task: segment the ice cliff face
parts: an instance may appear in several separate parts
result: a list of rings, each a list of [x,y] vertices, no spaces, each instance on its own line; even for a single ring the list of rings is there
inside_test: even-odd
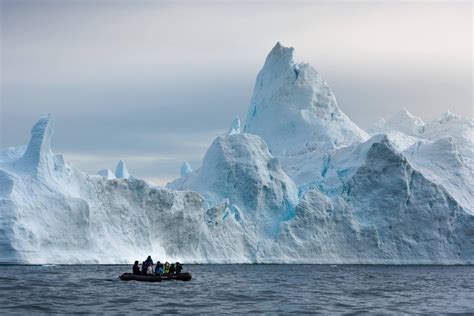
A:
[[[102,176],[86,174],[60,159],[61,155],[54,155],[49,145],[54,125],[50,117],[44,117],[33,127],[29,145],[24,148],[2,150],[0,158],[0,262],[53,263],[125,263],[150,254],[168,259],[203,262],[250,262],[255,260],[255,235],[245,234],[241,218],[231,213],[224,220],[221,215],[227,210],[226,203],[206,210],[201,194],[188,191],[175,191],[151,185],[145,181],[131,177],[115,179],[110,169]],[[216,214],[213,221],[209,220],[210,214]],[[223,222],[230,231],[222,230]]]
[[[378,132],[394,130],[401,131],[405,130],[407,134],[399,132],[390,132],[386,135],[398,135],[398,141],[405,144],[400,149],[409,161],[417,170],[421,171],[426,178],[441,186],[463,206],[472,213],[474,213],[474,192],[473,188],[474,182],[474,119],[460,117],[450,112],[445,113],[440,119],[425,124],[419,119],[404,110],[388,121],[393,123],[372,130]],[[400,121],[401,116],[409,119]],[[414,136],[407,136],[408,133]]]
[[[92,176],[86,174],[66,163],[59,156],[52,153],[50,143],[53,130],[53,120],[49,117],[43,117],[32,129],[30,142],[22,155],[18,157],[10,155],[11,159],[2,156],[0,164],[0,214],[2,215],[0,225],[0,262],[26,262],[30,263],[53,262],[67,263],[88,262],[118,262],[133,258],[138,251],[144,255],[148,252],[154,250],[158,242],[154,242],[161,231],[152,225],[159,212],[154,214],[155,210],[176,214],[185,210],[191,213],[195,208],[199,209],[201,198],[198,194],[182,192],[172,193],[168,190],[148,187],[143,180],[110,180],[110,177]]]
[[[284,173],[276,160],[271,156],[265,143],[257,135],[239,134],[217,138],[207,153],[204,166],[196,173],[186,167],[185,180],[180,189],[190,186],[207,197],[206,201],[199,193],[188,191],[176,191],[154,186],[144,181],[131,177],[124,177],[124,165],[119,163],[117,174],[122,177],[117,179],[109,168],[99,175],[88,175],[58,158],[63,156],[54,155],[49,146],[54,122],[48,117],[44,117],[33,127],[30,143],[27,148],[2,150],[0,169],[0,211],[2,215],[0,234],[0,262],[57,263],[106,263],[129,262],[150,253],[165,258],[190,262],[257,262],[260,241],[278,233],[280,222],[293,217],[297,199],[297,190],[291,179]]]
[[[88,175],[66,162],[62,155],[53,154],[50,145],[53,129],[52,117],[44,117],[33,127],[29,145],[0,150],[0,262],[57,263],[109,263],[130,262],[150,254],[161,259],[191,262],[234,263],[380,263],[403,264],[426,263],[461,264],[474,263],[474,124],[472,119],[459,117],[449,112],[438,120],[427,123],[405,111],[374,125],[370,137],[347,118],[338,107],[330,88],[316,71],[308,64],[294,64],[293,49],[276,44],[258,75],[252,100],[243,132],[237,119],[233,122],[227,135],[216,138],[205,155],[201,168],[193,171],[188,163],[183,164],[180,177],[164,188],[130,176],[124,163],[120,160],[115,175],[108,169],[96,175]]]
[[[465,262],[471,262],[474,254],[474,241],[472,237],[474,226],[474,215],[455,200],[444,187],[427,178],[412,166],[406,157],[394,147],[387,136],[373,137],[362,145],[347,150],[336,158],[334,167],[327,171],[326,182],[320,183],[320,187],[306,192],[297,207],[295,218],[284,223],[279,237],[265,244],[262,257],[269,262],[281,261],[299,263],[377,263],[414,264],[436,263],[451,264]]]

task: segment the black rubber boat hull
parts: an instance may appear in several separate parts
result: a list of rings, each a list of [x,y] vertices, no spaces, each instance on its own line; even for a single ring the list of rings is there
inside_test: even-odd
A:
[[[157,282],[173,280],[188,281],[192,280],[192,275],[189,273],[174,274],[168,275],[137,275],[130,273],[125,273],[118,277],[122,280],[129,281],[131,280],[149,282]]]

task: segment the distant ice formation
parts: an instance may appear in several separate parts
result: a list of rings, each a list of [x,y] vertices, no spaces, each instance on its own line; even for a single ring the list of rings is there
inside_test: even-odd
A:
[[[393,132],[391,131],[401,132],[407,135],[414,136],[418,136],[424,132],[424,128],[425,124],[422,119],[409,113],[406,109],[403,109],[396,114],[387,121],[385,119],[381,119],[373,124],[373,125],[368,131],[373,133],[382,132]]]
[[[97,174],[109,180],[114,179],[116,179],[116,175],[109,169],[103,169],[99,171],[98,170]]]
[[[127,179],[131,176],[130,175],[126,166],[123,160],[119,160],[119,161],[116,168],[116,172],[115,174],[117,178],[122,179]]]
[[[236,118],[232,123],[232,124],[229,130],[228,135],[233,135],[242,133],[241,132],[241,123],[239,118]]]
[[[180,169],[180,173],[181,177],[184,177],[193,172],[193,171],[191,167],[189,162],[184,162],[181,167]]]

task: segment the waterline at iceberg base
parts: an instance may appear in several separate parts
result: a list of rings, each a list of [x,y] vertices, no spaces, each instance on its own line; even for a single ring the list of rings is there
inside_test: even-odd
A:
[[[403,110],[390,119],[377,121],[368,131],[362,130],[341,111],[329,86],[315,69],[306,63],[294,63],[293,50],[278,43],[271,51],[258,75],[247,118],[242,128],[239,120],[234,121],[228,134],[218,136],[208,150],[199,169],[193,171],[187,163],[183,165],[181,176],[163,188],[134,177],[121,160],[115,174],[109,170],[102,170],[96,175],[86,174],[67,162],[63,156],[52,152],[50,144],[55,122],[51,116],[42,117],[32,129],[28,146],[0,149],[0,263],[128,263],[148,255],[191,263],[301,263],[376,264],[474,264],[474,121],[448,112],[438,120],[427,123]]]

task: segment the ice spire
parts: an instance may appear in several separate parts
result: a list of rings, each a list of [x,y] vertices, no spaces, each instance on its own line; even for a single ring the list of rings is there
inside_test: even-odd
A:
[[[294,51],[294,47],[287,47],[283,46],[280,42],[277,42],[270,52],[266,58],[265,62],[264,67],[271,68],[277,70],[279,66],[285,68],[289,66],[293,66],[294,62],[293,57]]]
[[[40,169],[54,167],[53,156],[50,144],[54,128],[54,121],[50,114],[43,117],[35,124],[31,130],[31,136],[26,151],[14,164],[17,166],[35,176]]]
[[[228,133],[228,135],[231,135],[240,134],[241,130],[241,123],[239,117],[238,117],[234,119]]]
[[[116,170],[116,177],[120,179],[128,179],[130,175],[126,166],[123,160],[119,160]]]

